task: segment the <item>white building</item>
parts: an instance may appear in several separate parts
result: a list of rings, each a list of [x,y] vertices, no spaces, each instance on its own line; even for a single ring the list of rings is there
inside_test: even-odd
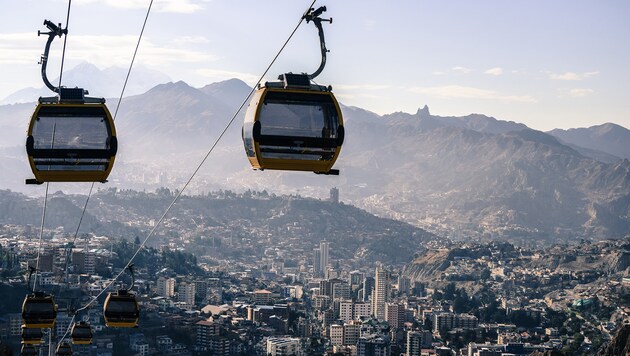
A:
[[[171,278],[159,277],[157,281],[157,294],[162,297],[169,298],[173,297],[175,294],[175,284],[176,282],[174,278]]]
[[[267,339],[266,346],[266,355],[277,356],[289,356],[287,355],[303,356],[303,352],[300,345],[300,338],[278,337],[271,337]]]

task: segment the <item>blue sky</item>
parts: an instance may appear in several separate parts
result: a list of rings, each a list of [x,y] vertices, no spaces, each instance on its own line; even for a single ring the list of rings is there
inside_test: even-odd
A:
[[[328,65],[316,82],[331,85],[341,102],[383,114],[398,111],[413,112],[426,104],[435,115],[462,115],[478,113],[524,123],[536,129],[583,127],[611,121],[630,128],[630,21],[630,1],[543,0],[415,1],[336,0],[317,2],[315,6],[326,5],[329,9],[324,15],[334,18],[333,24],[324,24],[329,50]],[[196,87],[237,76],[252,85],[295,25],[310,1],[286,0],[155,0],[137,60],[140,65],[162,72],[175,80],[183,80]],[[129,63],[149,0],[73,0],[70,20],[66,69],[86,60],[102,69],[112,66],[126,67]],[[1,0],[0,29],[0,99],[23,87],[41,87],[38,62],[46,39],[36,35],[44,19],[65,23],[68,0]],[[310,72],[319,64],[317,36],[314,25],[303,24],[266,79],[270,80],[285,71]],[[61,41],[56,41],[51,56],[51,78],[59,66]]]

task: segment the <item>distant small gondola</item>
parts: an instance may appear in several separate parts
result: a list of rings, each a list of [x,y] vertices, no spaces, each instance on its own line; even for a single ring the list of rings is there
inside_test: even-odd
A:
[[[41,292],[34,292],[34,293],[25,297],[22,308],[23,325],[27,328],[53,328],[56,319],[57,309],[52,296],[46,294]]]
[[[64,341],[58,345],[56,351],[56,355],[59,356],[69,356],[73,354],[72,347],[69,342],[65,341]]]
[[[38,348],[34,345],[30,344],[24,344],[23,342],[21,349],[21,355],[24,356],[39,356],[39,352]]]
[[[80,321],[82,322],[75,323],[72,328],[71,332],[72,344],[84,345],[91,344],[92,342],[93,333],[90,325],[84,321]]]
[[[24,325],[22,325],[22,341],[21,339],[22,344],[33,345],[38,345],[42,343],[43,331],[39,328],[28,328]]]
[[[109,292],[104,304],[104,318],[107,326],[110,327],[132,328],[137,326],[140,314],[139,307],[134,294],[128,292],[127,290],[121,289],[114,293]]]

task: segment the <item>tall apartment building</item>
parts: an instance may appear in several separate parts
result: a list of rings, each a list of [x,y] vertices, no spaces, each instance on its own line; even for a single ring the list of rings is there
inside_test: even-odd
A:
[[[361,324],[352,322],[353,323],[344,323],[344,337],[343,344],[345,345],[352,346],[357,345],[360,335],[361,328]]]
[[[440,313],[433,314],[433,332],[439,332],[443,330],[447,331],[456,328],[473,329],[478,326],[478,320],[476,316],[468,314],[458,314],[447,312]]]
[[[329,253],[330,243],[325,240],[324,240],[320,242],[320,273],[322,273],[323,274],[326,270],[328,266],[329,260]]]
[[[158,295],[162,297],[169,298],[173,297],[175,294],[175,279],[173,278],[159,277],[157,281],[157,289],[156,291]]]
[[[359,338],[357,345],[357,356],[391,356],[391,346],[390,341],[388,337],[384,335],[374,334],[370,334],[368,335],[364,335]]]
[[[303,352],[300,345],[300,338],[280,337],[271,337],[267,339],[266,346],[266,355],[277,356],[293,355],[298,356],[302,356]]]
[[[407,331],[407,342],[406,352],[405,356],[421,356],[421,348],[430,348],[432,343],[432,333],[426,330],[419,331],[418,330],[414,331]]]
[[[358,298],[361,300],[366,301],[370,301],[374,288],[375,284],[375,280],[373,277],[367,276],[366,276],[363,282],[362,287],[362,298]]]
[[[333,299],[349,299],[351,298],[351,294],[350,287],[346,282],[338,282],[340,283],[335,283],[332,288],[332,295]]]
[[[371,314],[371,307],[370,303],[364,302],[354,302],[350,300],[343,300],[339,302],[339,319],[343,320],[344,322],[348,323],[355,320],[359,320],[363,317],[369,317]]]
[[[406,320],[406,312],[404,304],[398,303],[386,303],[386,309],[385,313],[386,315],[385,319],[389,324],[392,329],[398,329],[402,328]]]
[[[186,303],[187,307],[191,307],[195,305],[195,284],[193,283],[181,282],[178,291],[178,301]]]
[[[339,318],[345,322],[349,322],[353,320],[354,320],[354,315],[353,317],[354,309],[354,302],[350,300],[339,301]]]
[[[385,320],[386,315],[385,310],[386,303],[389,301],[390,291],[391,291],[390,278],[389,272],[379,265],[376,269],[375,276],[375,283],[374,290],[372,296],[372,314],[379,320]]]
[[[344,325],[334,324],[330,326],[329,334],[330,336],[330,341],[332,345],[343,345],[344,333]]]
[[[204,320],[196,323],[196,343],[198,347],[202,349],[206,349],[210,347],[212,337],[219,336],[220,328],[219,324],[209,321]]]
[[[313,263],[313,274],[319,276],[324,275],[322,274],[321,259],[321,252],[319,248],[315,249],[314,248]]]

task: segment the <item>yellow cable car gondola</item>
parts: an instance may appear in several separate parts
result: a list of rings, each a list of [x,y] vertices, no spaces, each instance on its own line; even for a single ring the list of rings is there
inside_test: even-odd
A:
[[[39,356],[39,352],[38,348],[34,345],[30,344],[24,344],[23,342],[21,349],[21,355],[24,356]]]
[[[93,333],[90,325],[84,321],[79,322],[74,324],[71,331],[71,338],[73,344],[84,345],[91,344],[92,342]]]
[[[39,328],[28,328],[24,325],[22,325],[22,341],[21,339],[22,344],[33,345],[38,345],[42,343],[42,339],[43,335],[42,330]]]
[[[139,314],[139,307],[134,294],[128,292],[127,290],[121,289],[114,293],[109,292],[104,304],[104,317],[107,327],[125,327],[130,328],[138,326]]]
[[[140,314],[139,306],[134,294],[129,292],[133,289],[135,283],[135,279],[133,271],[133,264],[126,266],[131,275],[132,280],[131,285],[128,289],[119,289],[116,293],[109,292],[104,303],[104,317],[107,327],[121,327],[130,328],[137,327]]]
[[[72,347],[69,342],[65,341],[63,341],[57,346],[56,353],[57,356],[69,356],[73,354]]]
[[[52,296],[46,294],[42,292],[35,292],[32,294],[26,296],[23,302],[22,311],[23,325],[27,328],[53,328],[56,319],[57,309]]]
[[[105,99],[86,97],[87,91],[81,88],[54,87],[48,80],[46,74],[46,65],[51,42],[54,38],[68,32],[49,21],[43,22],[50,30],[48,39],[42,61],[42,78],[47,87],[59,95],[52,97],[41,97],[30,121],[26,145],[29,162],[35,178],[26,180],[27,184],[40,184],[44,182],[105,182],[112,169],[118,145],[113,118],[105,104]]]
[[[260,86],[252,97],[245,115],[242,133],[246,153],[249,161],[253,168],[262,170],[266,169],[300,171],[310,171],[320,174],[339,174],[339,171],[332,168],[340,152],[344,139],[344,130],[341,109],[332,92],[332,88],[315,84],[310,81],[322,72],[326,62],[326,49],[321,21],[332,21],[318,17],[327,8],[321,7],[316,10],[310,9],[304,16],[307,22],[312,21],[318,29],[321,47],[322,59],[320,66],[313,74],[301,74],[287,73],[279,76],[280,82],[268,82]]]

